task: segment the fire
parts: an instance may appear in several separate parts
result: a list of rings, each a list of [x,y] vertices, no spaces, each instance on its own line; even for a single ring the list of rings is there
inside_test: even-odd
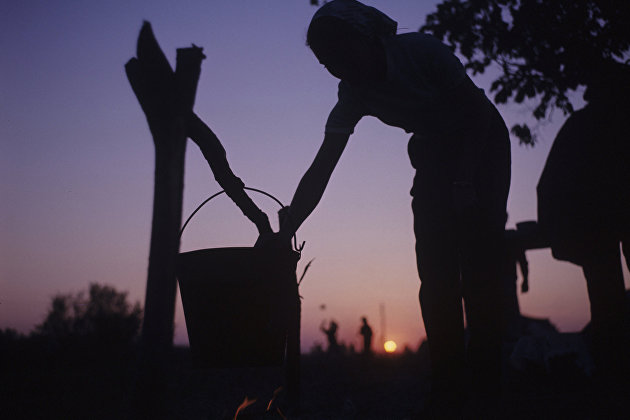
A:
[[[282,387],[278,387],[273,393],[273,395],[267,406],[266,412],[271,412],[275,408],[275,410],[282,419],[286,420],[286,416],[282,412],[279,407],[274,407],[277,404],[274,404],[277,398],[283,389]],[[246,396],[242,403],[238,407],[234,416],[233,420],[237,420],[239,413],[243,410],[255,403],[257,400],[256,398],[250,399]]]
[[[397,348],[397,345],[394,341],[390,340],[389,340],[384,343],[384,349],[387,353],[391,353],[395,352]]]
[[[273,404],[275,400],[283,389],[283,387],[278,387],[273,393],[272,399],[270,400],[266,411],[269,412],[272,410],[274,404]],[[281,416],[281,418],[286,420],[286,418],[278,406],[276,409],[277,413]]]
[[[239,406],[237,409],[234,417],[233,420],[237,420],[238,415],[241,410],[243,410],[249,406],[253,404],[258,400],[256,399],[251,399],[251,400],[246,396],[243,401]]]
[[[282,385],[274,390],[273,395],[267,407],[267,411],[270,411],[275,400],[283,389]]]

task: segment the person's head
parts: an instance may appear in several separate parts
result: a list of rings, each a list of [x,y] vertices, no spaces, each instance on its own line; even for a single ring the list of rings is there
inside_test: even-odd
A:
[[[367,324],[367,319],[366,317],[362,317],[361,319],[363,323],[363,324]]]
[[[364,5],[354,0],[333,0],[320,8],[314,16],[309,26],[307,34],[307,44],[321,63],[325,66],[332,75],[343,80],[361,83],[377,80],[384,78],[386,73],[386,63],[382,40],[386,37],[396,34],[396,23],[376,9]]]

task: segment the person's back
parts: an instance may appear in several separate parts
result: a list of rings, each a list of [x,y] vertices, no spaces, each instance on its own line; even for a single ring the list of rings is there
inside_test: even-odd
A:
[[[408,133],[438,136],[461,131],[486,121],[494,109],[481,89],[477,88],[467,75],[462,64],[443,43],[428,34],[414,32],[390,36],[382,42],[387,63],[387,71],[383,78],[364,83],[345,80],[341,80],[339,84],[338,102],[331,112],[326,125],[326,130],[352,132],[354,127],[363,116],[374,116],[386,124],[404,129]]]
[[[630,127],[627,122],[630,111],[627,97],[630,93],[630,66],[614,63],[605,63],[583,95],[589,105],[571,115],[562,127],[554,142],[538,185],[538,214],[540,226],[549,239],[553,256],[558,259],[572,262],[581,266],[586,280],[590,304],[593,343],[592,350],[596,366],[601,374],[609,378],[622,378],[630,374],[630,363],[627,356],[630,346],[630,315],[627,310],[620,252],[620,242],[629,267],[630,249],[630,149]]]
[[[603,231],[630,233],[630,164],[630,125],[627,121],[630,110],[627,101],[614,96],[610,100],[598,99],[572,114],[566,121],[555,138],[537,187],[538,201],[538,219],[541,230],[549,237],[554,257],[579,264],[590,251],[596,237]]]
[[[372,352],[372,339],[373,333],[371,328],[367,322],[367,319],[363,316],[362,321],[363,324],[360,330],[360,334],[362,335],[363,339],[363,353],[368,354]]]

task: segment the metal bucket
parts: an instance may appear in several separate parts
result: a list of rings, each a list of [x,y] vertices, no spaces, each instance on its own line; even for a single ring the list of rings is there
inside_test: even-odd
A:
[[[232,367],[281,365],[284,359],[288,333],[292,320],[296,317],[299,303],[296,268],[301,253],[290,250],[281,253],[277,250],[246,247],[204,249],[182,253],[178,257],[177,272],[190,346],[194,364],[199,367]],[[191,215],[186,224],[209,198]]]

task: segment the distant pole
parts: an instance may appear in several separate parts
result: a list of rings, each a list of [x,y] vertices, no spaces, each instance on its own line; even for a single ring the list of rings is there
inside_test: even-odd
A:
[[[380,302],[379,309],[380,316],[381,332],[380,348],[381,346],[381,349],[385,342],[386,333],[385,328],[386,330],[385,311],[385,304]]]
[[[179,233],[181,222],[186,138],[186,118],[191,114],[203,57],[202,48],[194,47],[177,50],[177,61],[175,73],[172,69],[156,40],[150,24],[145,21],[140,32],[137,45],[137,57],[126,62],[125,69],[129,82],[146,116],[155,146],[155,176],[152,226],[142,334],[141,339],[143,358],[159,358],[172,347],[173,339],[176,292],[176,261],[179,250]]]

